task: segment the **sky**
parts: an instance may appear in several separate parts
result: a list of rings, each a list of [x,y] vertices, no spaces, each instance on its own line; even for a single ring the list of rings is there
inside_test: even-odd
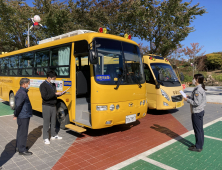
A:
[[[197,16],[193,23],[192,21],[191,27],[192,26],[194,26],[195,31],[189,34],[184,41],[180,43],[186,47],[186,46],[191,47],[190,43],[199,43],[199,46],[203,46],[203,50],[199,53],[205,52],[205,54],[207,54],[215,52],[222,52],[222,4],[222,0],[193,0],[192,5],[199,3],[201,4],[198,6],[203,6],[207,11],[209,13],[204,14],[201,16]],[[142,42],[144,46],[149,45],[146,41],[143,41],[138,38],[134,37],[132,39],[138,43]],[[32,1],[34,0],[26,0],[26,2],[29,6],[33,6]],[[182,0],[184,1],[188,1],[189,3],[189,0]]]

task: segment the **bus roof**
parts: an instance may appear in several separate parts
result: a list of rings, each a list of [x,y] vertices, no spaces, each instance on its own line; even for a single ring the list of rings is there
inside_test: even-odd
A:
[[[37,45],[27,48],[25,48],[18,50],[10,52],[0,55],[0,58],[8,56],[15,55],[26,52],[33,51],[46,48],[48,47],[60,45],[70,43],[75,41],[86,40],[87,40],[89,44],[95,37],[102,38],[112,39],[115,40],[127,42],[133,44],[138,45],[136,42],[126,38],[110,34],[100,33],[87,30],[79,30],[81,31],[85,31],[84,33],[76,35],[73,35],[69,37],[62,36],[66,34],[59,35],[64,38],[59,39],[55,39],[55,37],[51,37],[55,40],[46,42],[44,39],[41,44]],[[69,33],[74,33],[72,32],[71,32]],[[43,42],[45,41],[45,43]]]
[[[146,63],[150,63],[148,64],[153,63],[161,63],[170,64],[169,60],[168,59],[158,55],[154,54],[147,54],[149,55],[144,55],[143,58],[143,62]]]

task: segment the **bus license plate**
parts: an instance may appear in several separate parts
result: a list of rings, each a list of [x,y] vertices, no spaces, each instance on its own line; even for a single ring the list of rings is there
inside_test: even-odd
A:
[[[176,108],[180,108],[182,106],[182,102],[177,102],[176,104]]]
[[[136,114],[132,114],[134,115],[130,115],[126,116],[126,124],[133,122],[137,121],[136,120]]]

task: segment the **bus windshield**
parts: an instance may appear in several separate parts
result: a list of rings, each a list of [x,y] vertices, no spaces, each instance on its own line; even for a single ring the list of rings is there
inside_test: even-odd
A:
[[[151,67],[158,82],[164,86],[172,87],[173,86],[179,86],[181,85],[172,67],[170,66],[172,65],[160,63],[151,63]],[[163,76],[163,80],[159,80],[159,73],[161,72]]]
[[[117,83],[122,84],[141,84],[145,82],[145,81],[142,64],[142,60],[140,52],[138,46],[129,43],[113,40],[101,38],[97,38],[94,40],[96,43],[96,50],[98,54],[98,60],[99,60],[98,64],[94,65],[94,70],[96,82],[100,84],[112,85],[116,85]]]

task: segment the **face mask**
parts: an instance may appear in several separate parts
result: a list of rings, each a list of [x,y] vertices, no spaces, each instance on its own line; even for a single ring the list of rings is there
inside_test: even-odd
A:
[[[51,83],[55,83],[55,80],[50,80]]]
[[[28,87],[25,88],[28,89],[30,88],[30,86],[29,84]]]
[[[196,86],[196,80],[194,78],[192,81],[192,84]]]

